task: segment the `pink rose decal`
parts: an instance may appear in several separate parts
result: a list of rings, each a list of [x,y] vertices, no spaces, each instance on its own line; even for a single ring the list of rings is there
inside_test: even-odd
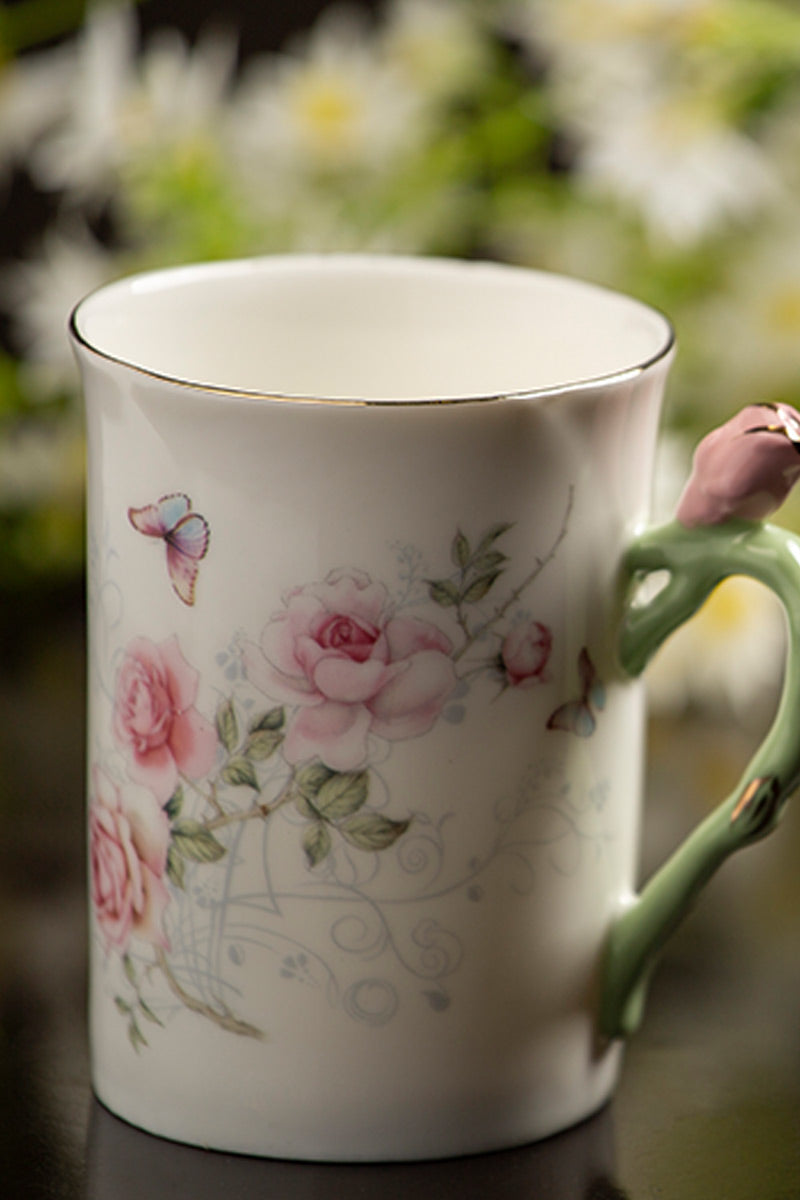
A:
[[[703,439],[695,451],[692,473],[679,502],[676,517],[686,527],[719,524],[731,518],[762,520],[781,505],[800,475],[800,413],[786,404],[749,405]]]
[[[516,626],[510,631],[503,641],[500,654],[503,673],[508,684],[515,687],[527,687],[546,680],[546,669],[552,649],[552,635],[547,626],[536,620],[525,624]]]
[[[113,717],[115,738],[132,755],[131,778],[151,788],[160,804],[164,804],[174,792],[181,773],[195,780],[208,773],[216,759],[216,730],[195,708],[199,674],[184,660],[175,636],[158,645],[145,638],[137,638],[129,644],[118,674]]]
[[[368,756],[368,734],[395,741],[422,735],[435,723],[456,682],[451,642],[435,625],[419,619],[393,615],[386,589],[361,571],[342,570],[331,573],[324,582],[301,587],[287,595],[284,610],[274,615],[263,630],[260,645],[246,643],[242,650],[246,675],[267,696],[296,708],[288,723],[282,752],[292,765],[318,758],[335,772],[362,768]]]
[[[128,784],[119,789],[99,768],[94,767],[92,773],[93,787],[89,811],[91,897],[94,911],[107,948],[126,953],[132,936],[168,950],[169,943],[162,924],[170,895],[164,881],[170,832],[168,818],[150,791],[135,784]]]

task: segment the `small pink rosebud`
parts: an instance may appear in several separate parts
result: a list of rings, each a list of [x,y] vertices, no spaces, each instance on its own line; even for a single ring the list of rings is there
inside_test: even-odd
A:
[[[543,681],[552,648],[552,634],[548,627],[536,620],[513,628],[504,640],[501,649],[501,661],[506,680],[511,686],[520,687],[527,686]]]
[[[727,422],[707,435],[696,448],[691,476],[685,487],[677,508],[677,519],[686,527],[720,524],[729,519],[761,520],[777,509],[785,499],[800,475],[800,414],[787,404],[765,404],[747,406]]]

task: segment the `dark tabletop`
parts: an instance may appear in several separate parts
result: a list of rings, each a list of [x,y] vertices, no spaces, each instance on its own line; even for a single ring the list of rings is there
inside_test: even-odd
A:
[[[83,825],[83,633],[80,596],[14,597],[2,611],[0,682],[0,1178],[1,1200],[206,1200],[334,1198],[544,1200],[787,1200],[800,1197],[800,837],[800,806],[790,807],[779,834],[728,863],[670,946],[654,983],[644,1029],[631,1043],[617,1097],[601,1114],[576,1129],[529,1148],[447,1162],[394,1166],[308,1165],[241,1158],[178,1146],[134,1130],[105,1111],[91,1096],[85,1022],[86,926]],[[685,720],[655,723],[651,737],[651,777],[643,867],[647,870],[729,787],[756,737],[729,723]]]

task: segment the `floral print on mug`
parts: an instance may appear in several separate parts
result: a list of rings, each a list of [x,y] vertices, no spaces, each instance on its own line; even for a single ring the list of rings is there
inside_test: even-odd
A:
[[[338,884],[339,854],[374,855],[378,864],[425,816],[402,810],[378,771],[396,743],[433,735],[437,722],[462,720],[471,684],[480,676],[496,683],[496,699],[548,683],[554,633],[547,624],[521,607],[521,599],[555,556],[568,528],[572,492],[555,542],[504,596],[501,585],[511,563],[501,545],[510,525],[497,523],[472,541],[460,530],[450,542],[450,570],[420,581],[413,604],[361,569],[344,566],[289,590],[269,614],[257,638],[235,636],[228,673],[237,685],[221,695],[214,713],[200,711],[200,675],[186,658],[176,635],[157,643],[142,634],[124,646],[116,671],[107,752],[92,764],[89,814],[92,903],[97,930],[106,955],[120,960],[126,987],[114,996],[135,1050],[147,1046],[144,1024],[163,1024],[178,1005],[233,1033],[260,1038],[265,1030],[242,1019],[231,1008],[226,980],[194,989],[183,963],[194,920],[181,920],[202,895],[202,876],[232,855],[238,834],[256,823],[265,828],[285,815],[299,842],[299,869]],[[286,958],[282,971],[288,978],[310,969],[308,951]],[[441,982],[423,992],[435,1011],[444,1011],[449,1001]],[[461,956],[451,937],[440,974],[454,970]],[[473,900],[481,894],[473,863],[462,887]],[[420,938],[447,939],[434,920],[426,920]],[[361,1012],[353,990],[341,999],[345,1012]]]

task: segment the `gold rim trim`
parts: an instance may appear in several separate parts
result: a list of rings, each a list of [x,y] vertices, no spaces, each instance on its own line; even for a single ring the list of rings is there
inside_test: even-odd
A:
[[[501,401],[539,399],[606,387],[625,382],[642,375],[669,356],[676,344],[675,328],[668,317],[657,308],[611,289],[588,285],[622,298],[629,299],[660,319],[666,328],[664,344],[644,361],[616,371],[567,383],[486,394],[409,398],[330,397],[245,389],[184,379],[148,368],[102,350],[83,335],[78,326],[78,317],[84,305],[114,283],[101,285],[85,296],[73,309],[69,317],[68,331],[76,344],[96,358],[147,379],[191,392],[198,392],[210,396],[254,402],[270,402],[288,405],[323,405],[346,408],[413,408],[495,403]]]

